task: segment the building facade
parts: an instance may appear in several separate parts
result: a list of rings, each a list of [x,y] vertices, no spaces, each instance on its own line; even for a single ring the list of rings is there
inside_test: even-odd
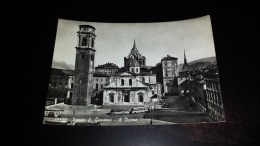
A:
[[[203,76],[202,75],[198,75],[198,76],[188,81],[188,85],[189,93],[190,97],[200,109],[200,110],[205,112],[208,111],[206,95],[205,90],[206,89],[205,85],[205,81]]]
[[[177,81],[178,69],[178,58],[172,57],[169,55],[166,56],[168,57],[164,57],[161,61],[163,74],[163,83],[164,93],[167,94],[178,94],[178,85]]]
[[[93,89],[98,93],[102,91],[104,86],[105,86],[109,84],[109,80],[110,76],[106,74],[99,74],[95,73],[94,76],[94,82],[93,82],[94,84]]]
[[[205,77],[206,91],[207,100],[208,108],[209,115],[214,119],[218,121],[225,121],[224,109],[223,105],[222,96],[220,85],[219,78],[217,70],[217,66],[213,66],[213,68],[207,72],[204,76]]]
[[[51,68],[50,78],[49,81],[49,85],[47,95],[47,101],[52,101],[56,100],[59,102],[66,102],[66,98],[68,98],[68,94],[71,90],[71,86],[70,85],[72,81],[70,81],[70,79],[73,75],[73,71],[71,70],[59,69]]]
[[[103,99],[103,104],[143,104],[149,102],[150,102],[151,98],[154,94],[159,94],[160,90],[160,86],[156,84],[156,75],[152,74],[148,75],[142,75],[142,76],[129,72],[122,72],[124,73],[119,73],[113,76],[111,76],[110,80],[110,84],[106,86],[104,86]]]
[[[72,105],[87,105],[91,103],[91,99],[93,90],[93,83],[94,65],[95,51],[94,47],[96,35],[95,34],[95,29],[93,26],[87,25],[81,25],[79,26],[78,37],[78,43],[76,49],[76,58],[75,65],[74,80],[74,84],[72,100]]]
[[[125,65],[124,69],[120,69],[118,73],[112,75],[109,79],[108,85],[103,87],[103,104],[144,104],[148,102],[150,102],[152,97],[155,97],[155,95],[161,95],[161,86],[160,84],[156,82],[156,75],[151,72],[144,72],[140,69],[145,67],[145,57],[140,54],[136,47],[135,43],[134,41],[134,45],[128,57],[125,57],[124,61]]]

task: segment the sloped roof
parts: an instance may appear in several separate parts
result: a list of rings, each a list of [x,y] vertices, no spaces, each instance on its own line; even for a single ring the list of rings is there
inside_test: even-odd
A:
[[[130,67],[139,67],[140,66],[138,62],[136,61],[138,60],[133,59],[128,62]]]
[[[145,57],[141,55],[141,54],[138,50],[136,46],[135,41],[134,42],[133,49],[132,47],[130,54],[126,57],[129,59],[140,59],[145,58]]]
[[[94,73],[94,75],[92,76],[97,77],[110,77],[110,75],[106,74]]]

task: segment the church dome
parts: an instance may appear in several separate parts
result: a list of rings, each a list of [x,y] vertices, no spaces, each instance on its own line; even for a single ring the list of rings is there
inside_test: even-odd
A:
[[[137,60],[133,59],[134,60],[130,60],[129,63],[129,67],[139,67],[139,62],[138,64]]]

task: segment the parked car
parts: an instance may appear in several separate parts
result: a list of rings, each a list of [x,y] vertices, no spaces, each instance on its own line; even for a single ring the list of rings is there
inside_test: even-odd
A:
[[[117,115],[126,114],[130,114],[130,110],[128,109],[112,109],[110,113],[110,115]]]
[[[163,103],[162,106],[162,108],[169,108],[169,103]]]
[[[46,117],[56,117],[56,118],[61,114],[63,113],[63,110],[59,109],[45,109],[45,112],[44,113]]]
[[[135,107],[133,108],[132,108],[130,113],[132,114],[137,113],[144,113],[148,111],[148,108],[144,107]]]
[[[100,126],[101,125],[100,122],[94,123],[78,122],[74,122],[76,123],[73,123],[73,125],[78,126]]]

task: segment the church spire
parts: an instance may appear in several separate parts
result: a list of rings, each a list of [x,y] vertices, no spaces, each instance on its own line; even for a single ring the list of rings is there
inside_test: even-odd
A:
[[[135,40],[134,38],[134,42],[132,50],[136,50],[137,49],[135,41]]]
[[[184,49],[184,62],[182,70],[184,71],[189,70],[189,66],[187,62],[185,51]]]
[[[185,53],[185,49],[184,51],[184,64],[187,64],[186,56]]]

